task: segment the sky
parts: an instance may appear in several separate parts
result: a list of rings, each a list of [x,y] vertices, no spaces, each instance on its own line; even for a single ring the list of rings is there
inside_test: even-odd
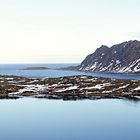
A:
[[[102,45],[106,45],[109,46],[129,40],[140,40],[140,0],[73,0],[0,0],[0,52],[1,50],[0,59],[0,63],[80,63],[88,54],[93,53],[96,49]]]

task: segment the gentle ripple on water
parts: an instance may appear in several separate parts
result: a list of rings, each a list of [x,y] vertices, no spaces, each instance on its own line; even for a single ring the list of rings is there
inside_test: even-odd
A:
[[[14,75],[18,76],[33,77],[60,77],[64,76],[81,75],[90,75],[99,77],[112,78],[123,79],[127,79],[140,80],[140,75],[132,74],[121,74],[107,73],[103,73],[87,72],[74,71],[58,70],[22,70],[23,68],[30,67],[42,67],[56,68],[65,67],[73,65],[79,65],[77,64],[14,64],[16,65],[12,64],[7,65],[5,64],[1,64],[0,67],[0,74],[3,75]]]

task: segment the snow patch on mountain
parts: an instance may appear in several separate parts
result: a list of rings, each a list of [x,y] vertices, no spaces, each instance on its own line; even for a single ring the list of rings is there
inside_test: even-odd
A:
[[[78,68],[83,71],[88,71],[105,72],[110,72],[127,73],[140,73],[140,41],[134,40],[135,41],[130,41],[121,43],[116,45],[114,45],[111,47],[110,48],[104,45],[103,45],[94,52],[94,53],[87,56]]]

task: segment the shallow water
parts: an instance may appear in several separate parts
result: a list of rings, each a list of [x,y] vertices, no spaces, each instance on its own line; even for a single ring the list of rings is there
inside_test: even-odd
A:
[[[92,139],[99,140],[136,140],[140,139],[140,132],[139,134],[140,126],[140,102],[132,102],[125,100],[110,99],[94,100],[72,101],[52,100],[40,99],[26,98],[21,99],[13,100],[0,100],[0,139],[5,140],[37,140],[94,140]]]
[[[64,76],[81,75],[90,75],[100,77],[110,78],[125,79],[131,79],[140,80],[140,75],[126,74],[120,74],[106,73],[84,72],[74,71],[58,70],[22,70],[23,68],[32,67],[39,67],[44,66],[42,67],[56,68],[65,67],[73,65],[74,66],[79,64],[14,64],[16,65],[12,64],[1,64],[0,67],[0,75],[14,75],[18,76],[33,77],[60,77]]]

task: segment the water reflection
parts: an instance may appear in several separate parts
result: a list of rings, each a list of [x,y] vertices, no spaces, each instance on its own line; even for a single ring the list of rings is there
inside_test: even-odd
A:
[[[45,139],[54,140],[94,140],[92,139],[99,140],[125,140],[123,139],[130,140],[136,140],[140,139],[140,132],[139,134],[140,126],[140,120],[139,122],[140,114],[140,102],[134,103],[136,102],[131,102],[127,100],[109,99],[93,100],[73,101],[51,100],[44,99],[22,98],[24,99],[10,100],[0,100],[0,109],[1,113],[0,118],[0,139],[9,140],[13,139],[16,140],[26,140],[30,139],[37,140],[47,140]]]

